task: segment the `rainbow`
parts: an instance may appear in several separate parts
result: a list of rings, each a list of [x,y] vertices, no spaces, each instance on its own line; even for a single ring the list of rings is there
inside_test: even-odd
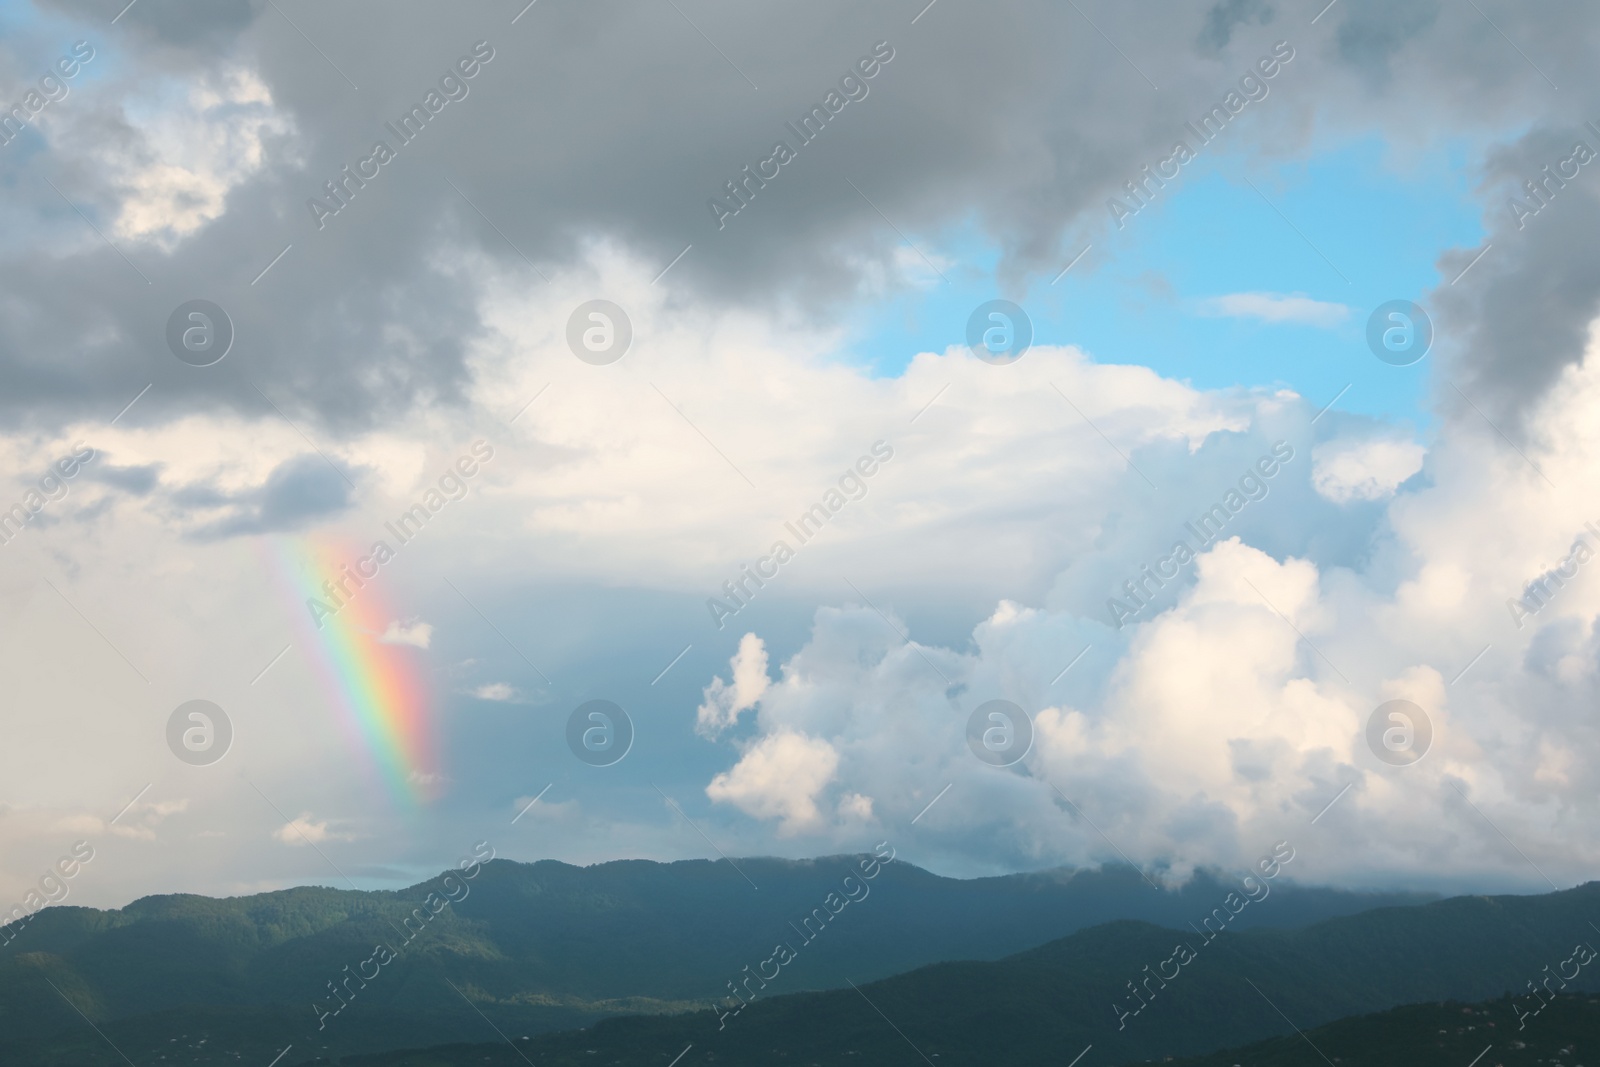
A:
[[[362,554],[339,544],[309,540],[274,539],[274,567],[302,629],[302,647],[311,649],[332,705],[341,710],[340,721],[348,744],[366,757],[366,771],[383,780],[398,803],[409,809],[434,798],[438,790],[432,700],[418,649],[383,639],[396,619],[383,595],[383,577],[361,581],[350,576]],[[311,610],[314,602],[333,609],[331,614]]]

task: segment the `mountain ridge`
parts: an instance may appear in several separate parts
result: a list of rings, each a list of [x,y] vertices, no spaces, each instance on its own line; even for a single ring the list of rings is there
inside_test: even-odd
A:
[[[283,1020],[336,1055],[477,1037],[484,1021],[444,980],[505,1011],[504,1026],[526,1035],[584,1026],[617,1012],[674,1012],[711,1003],[827,897],[861,857],[845,855],[798,861],[754,858],[732,861],[761,888],[754,890],[728,862],[624,860],[584,867],[553,861],[488,860],[426,923],[426,933],[401,946],[433,892],[436,901],[452,872],[397,890],[362,891],[311,886],[226,898],[181,894],[151,894],[114,911],[63,906],[40,911],[0,956],[0,1041],[17,1048],[39,1046],[84,1025],[74,1006],[104,1027],[181,1011],[196,1019],[220,1011],[248,1030],[247,1015]],[[782,970],[784,992],[837,988],[955,959],[995,959],[1111,918],[1133,916],[1176,924],[1234,883],[1204,870],[1179,889],[1155,891],[1132,867],[1047,871],[970,880],[950,879],[899,860],[885,863],[869,894],[833,920],[825,940]],[[1285,925],[1419,900],[1416,894],[1362,894],[1285,884],[1246,923]],[[333,1012],[341,994],[352,1006],[318,1030],[319,1012]],[[374,963],[375,944],[398,949],[393,963]]]
[[[1406,1005],[1487,1000],[1524,989],[1589,930],[1588,917],[1600,911],[1600,882],[1538,896],[1462,896],[1409,908],[1382,908],[1293,929],[1226,930],[1200,945],[1203,935],[1131,920],[1098,925],[997,961],[943,962],[845,990],[797,993],[752,1000],[734,1020],[708,1010],[673,1016],[611,1018],[583,1030],[517,1040],[517,1051],[545,1067],[600,1063],[622,1067],[661,1065],[682,1049],[681,1067],[793,1061],[799,1063],[990,1065],[1057,1067],[1092,1046],[1097,1065],[1200,1056],[1209,1066],[1261,1061],[1231,1060],[1218,1050],[1258,1041],[1278,1054],[1295,1044],[1296,1032]],[[343,1062],[364,1067],[465,1067],[470,1063],[512,1063],[504,1043],[366,1054]],[[1156,987],[1138,1015],[1120,1009],[1131,982],[1184,938],[1198,946],[1197,972]],[[1583,973],[1556,992],[1600,992],[1600,973]],[[499,1006],[487,997],[476,1003],[491,1017]]]

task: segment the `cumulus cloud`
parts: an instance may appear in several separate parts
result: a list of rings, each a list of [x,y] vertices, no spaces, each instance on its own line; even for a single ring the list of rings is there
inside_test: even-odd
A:
[[[405,645],[421,649],[428,649],[431,643],[434,629],[432,625],[418,619],[391,620],[378,640],[386,644]]]
[[[190,806],[187,798],[157,801],[147,800],[136,801],[116,817],[115,821],[101,825],[97,819],[80,816],[70,820],[75,826],[75,832],[90,834],[106,831],[118,837],[143,841],[155,841],[158,825],[173,815],[186,812]]]
[[[1393,438],[1367,438],[1352,440],[1339,439],[1319,444],[1313,452],[1313,483],[1319,493],[1328,499],[1341,504],[1357,500],[1372,501],[1390,496],[1400,484],[1422,469],[1426,453],[1425,447],[1416,441]]]
[[[498,682],[484,684],[471,689],[471,695],[477,699],[494,702],[511,702],[516,698],[517,692],[514,687],[506,683]]]
[[[223,213],[229,193],[263,168],[270,147],[283,154],[294,124],[274,107],[270,91],[255,71],[239,68],[222,69],[189,88],[177,102],[144,99],[130,106],[145,113],[136,119],[146,136],[136,153],[120,147],[102,152],[102,163],[123,190],[112,232],[119,237],[150,240],[170,251],[183,239]]]
[[[353,835],[331,830],[329,820],[315,820],[309,812],[304,812],[288,823],[272,832],[271,837],[278,842],[292,846],[316,845],[331,841],[343,841],[354,840]]]
[[[792,829],[843,844],[858,796],[870,793],[877,820],[911,819],[947,781],[951,791],[918,824],[1004,867],[1047,855],[1113,861],[1120,852],[1168,874],[1208,863],[1244,865],[1271,841],[1287,837],[1300,846],[1302,877],[1374,884],[1484,877],[1535,888],[1546,872],[1563,885],[1582,878],[1594,852],[1570,831],[1596,815],[1590,760],[1600,737],[1580,710],[1599,685],[1600,585],[1569,580],[1538,614],[1512,620],[1502,603],[1568,549],[1588,518],[1583,504],[1550,489],[1530,459],[1559,484],[1591,485],[1600,437],[1585,413],[1600,395],[1600,371],[1571,369],[1538,414],[1553,444],[1527,458],[1482,432],[1448,435],[1427,452],[1430,480],[1395,492],[1395,480],[1417,463],[1415,449],[1397,449],[1406,462],[1384,469],[1362,441],[1366,475],[1334,483],[1324,467],[1298,475],[1325,493],[1337,484],[1354,499],[1377,479],[1388,509],[1370,552],[1335,563],[1265,551],[1239,536],[1218,541],[1197,558],[1195,580],[1152,615],[1122,629],[1084,622],[1075,611],[1001,603],[962,648],[901,641],[904,623],[888,626],[868,607],[818,610],[808,642],[786,660],[757,710],[758,732],[733,768],[713,779],[719,796],[744,774],[747,813],[762,820],[780,817],[773,749],[830,753],[800,791],[811,802]],[[998,770],[973,759],[964,742],[966,716],[995,696],[1014,700],[1034,716],[1035,748],[1019,768]],[[1366,744],[1367,721],[1380,702],[1413,700],[1432,723],[1432,747],[1420,762],[1402,769],[1380,763]],[[1468,797],[1539,866],[1536,872],[1461,796]],[[1061,683],[1060,670],[1087,644],[1090,655]],[[1343,455],[1350,443],[1334,438],[1332,455]]]
[[[820,819],[817,797],[833,778],[839,763],[839,754],[827,741],[782,729],[754,743],[730,771],[716,776],[706,788],[706,793],[713,801],[731,804],[755,818],[777,820],[779,834],[790,835],[815,827]]]
[[[859,793],[847,793],[841,797],[838,806],[838,813],[842,819],[866,822],[872,820],[874,812],[872,798]]]
[[[761,639],[753,633],[747,633],[741,639],[736,653],[730,661],[732,684],[718,677],[703,691],[704,701],[697,710],[696,730],[704,736],[714,737],[735,724],[740,714],[753,708],[769,687],[767,652]]]

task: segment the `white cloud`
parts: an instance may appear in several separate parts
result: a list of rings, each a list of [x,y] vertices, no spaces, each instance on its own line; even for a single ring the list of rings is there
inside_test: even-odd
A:
[[[269,89],[255,72],[235,67],[199,81],[179,99],[143,100],[127,105],[126,117],[143,138],[135,148],[102,149],[103,162],[123,194],[112,230],[119,237],[152,239],[168,248],[223,213],[229,192],[263,168],[270,145],[277,144],[280,154],[295,124],[276,108]]]
[[[779,820],[778,833],[786,836],[817,827],[821,820],[816,798],[832,779],[839,763],[839,755],[828,742],[785,729],[762,739],[748,749],[731,771],[716,776],[705,791],[714,802],[730,803],[755,818]]]
[[[717,677],[703,692],[704,701],[697,710],[696,732],[708,737],[714,737],[735,724],[742,712],[753,708],[769,688],[767,653],[763,641],[753,633],[747,633],[741,638],[737,651],[730,661],[732,685]]]
[[[818,610],[809,641],[786,660],[757,710],[758,733],[734,769],[714,782],[721,794],[750,761],[744,808],[758,819],[776,818],[779,772],[749,757],[784,738],[829,747],[832,773],[805,778],[807,831],[848,846],[854,797],[871,792],[874,816],[887,824],[914,817],[947,781],[951,791],[920,825],[952,847],[1004,869],[1036,863],[1116,860],[1098,830],[1136,861],[1178,872],[1203,864],[1247,865],[1275,840],[1289,839],[1299,848],[1295,878],[1359,885],[1486,883],[1540,889],[1544,881],[1457,792],[1458,788],[1559,885],[1582,879],[1600,852],[1572,829],[1600,818],[1600,732],[1585,710],[1600,698],[1600,585],[1581,570],[1519,631],[1504,602],[1572,549],[1600,483],[1599,365],[1571,372],[1536,415],[1545,437],[1524,449],[1562,492],[1553,491],[1520,454],[1471,425],[1447,425],[1428,457],[1430,483],[1395,495],[1395,487],[1423,458],[1417,445],[1389,440],[1331,443],[1319,473],[1291,465],[1304,486],[1341,499],[1391,495],[1374,544],[1344,563],[1270,554],[1239,536],[1212,544],[1194,563],[1194,579],[1135,623],[1116,630],[1077,603],[1039,609],[1005,601],[957,647],[909,646],[868,607]],[[983,766],[965,749],[965,718],[982,700],[1011,698],[1033,714],[1037,736],[1024,775]],[[1380,763],[1366,745],[1366,722],[1380,703],[1396,697],[1415,701],[1431,720],[1433,745],[1422,762],[1400,769]],[[1052,783],[1079,804],[1097,832],[1057,800]],[[1086,644],[1091,654],[1058,685],[1059,670]],[[1281,479],[1266,508],[1294,509]],[[1310,820],[1337,796],[1340,802],[1313,826]]]
[[[315,845],[330,841],[344,841],[355,840],[353,835],[330,830],[328,820],[314,820],[309,813],[303,813],[288,823],[272,832],[272,838],[284,844],[294,846]]]
[[[840,798],[838,806],[838,814],[843,820],[870,821],[873,817],[874,811],[872,798],[859,793],[847,793]]]
[[[114,823],[109,823],[106,828],[112,834],[124,838],[151,841],[157,838],[156,827],[170,816],[187,812],[190,800],[183,798],[172,800],[142,800],[129,806]],[[84,833],[92,834],[96,832],[85,824],[93,820],[76,820]]]
[[[1301,293],[1283,294],[1268,292],[1242,292],[1214,297],[1203,302],[1202,307],[1207,314],[1223,317],[1253,318],[1270,323],[1290,323],[1329,328],[1344,322],[1350,314],[1350,308],[1341,304],[1314,300]]]
[[[1336,440],[1318,445],[1313,451],[1313,483],[1318,493],[1337,503],[1378,500],[1392,495],[1398,486],[1422,468],[1426,453],[1424,446],[1413,441],[1395,438],[1368,438],[1359,440]]]
[[[513,823],[521,822],[524,818],[530,821],[562,822],[576,819],[581,813],[578,800],[553,801],[547,796],[534,795],[520,796],[512,802]]]
[[[379,639],[386,644],[406,645],[426,650],[431,644],[433,628],[430,624],[415,619],[406,621],[396,620],[391,621]]]
[[[514,700],[517,694],[515,688],[506,683],[495,682],[483,684],[471,690],[471,695],[479,700],[498,702],[510,702]]]

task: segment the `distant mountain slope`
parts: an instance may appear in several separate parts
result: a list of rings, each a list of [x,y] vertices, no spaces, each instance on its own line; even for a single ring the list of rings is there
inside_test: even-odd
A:
[[[486,862],[461,901],[442,908],[410,945],[403,945],[405,919],[441,884],[437,880],[394,893],[307,888],[221,900],[192,896],[151,896],[114,912],[69,907],[45,909],[0,950],[0,1061],[61,1041],[96,1040],[73,1004],[104,1028],[163,1045],[210,1025],[218,1036],[256,1031],[277,1050],[292,1042],[332,1054],[479,1038],[484,1020],[444,979],[495,1005],[497,1023],[522,1035],[582,1026],[610,1013],[682,1011],[721,996],[746,965],[756,966],[855,868],[856,858],[836,857],[808,861],[738,860],[748,882],[728,863],[623,861],[582,868],[560,863]],[[1178,892],[1157,891],[1130,867],[956,880],[897,861],[885,864],[864,898],[848,906],[808,950],[783,971],[782,992],[834,988],[952,959],[994,959],[1107,919],[1135,917],[1173,924],[1208,908],[1226,889],[1204,871]],[[1240,920],[1290,925],[1418,898],[1399,895],[1373,896],[1282,885]],[[380,942],[401,950],[369,985],[356,980],[352,1004],[320,1030],[314,1004],[339,1005],[330,986],[361,970]]]
[[[1130,921],[1099,926],[1001,961],[942,963],[851,989],[756,999],[736,1016],[720,1020],[715,1012],[603,1020],[589,1030],[523,1038],[500,1025],[517,1043],[516,1053],[504,1042],[348,1058],[362,1067],[464,1067],[468,1064],[521,1062],[521,1054],[540,1067],[665,1067],[682,1051],[677,1067],[784,1063],[959,1067],[1063,1067],[1092,1044],[1080,1067],[1100,1067],[1202,1053],[1323,1025],[1341,1017],[1424,1001],[1483,1000],[1517,990],[1568,960],[1577,941],[1600,942],[1588,920],[1600,912],[1600,882],[1537,897],[1467,897],[1403,909],[1381,909],[1292,931],[1258,930],[1204,937]],[[1165,985],[1151,978],[1148,1003],[1134,1016],[1127,983],[1163,969],[1177,944],[1189,945],[1191,957]],[[487,1018],[480,1030],[487,1038],[505,1007],[481,990],[468,991]],[[1600,990],[1600,965],[1591,964],[1570,984],[1573,991]],[[1541,1029],[1557,1015],[1553,1007],[1529,1026]],[[1215,1063],[1277,1062],[1223,1058]]]

